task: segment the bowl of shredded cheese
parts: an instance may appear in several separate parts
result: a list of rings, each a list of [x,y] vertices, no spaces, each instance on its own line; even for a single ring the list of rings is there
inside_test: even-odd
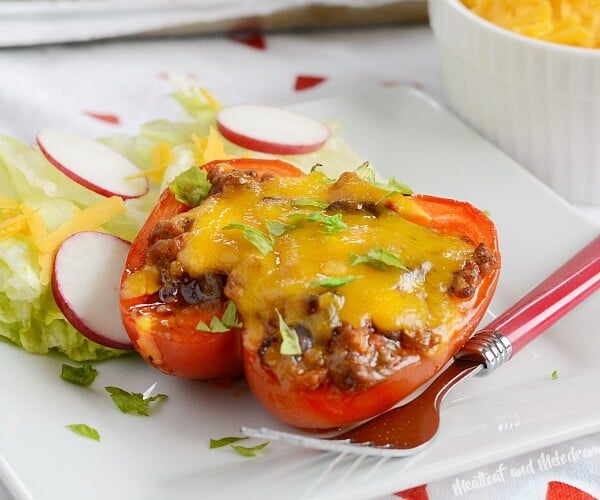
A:
[[[440,49],[445,96],[448,104],[456,114],[497,145],[566,199],[576,203],[600,205],[600,0],[429,0],[430,21]]]

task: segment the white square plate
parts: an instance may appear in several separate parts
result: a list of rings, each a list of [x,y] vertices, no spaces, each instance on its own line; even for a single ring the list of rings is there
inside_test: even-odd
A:
[[[48,500],[126,498],[131,500],[207,498],[216,499],[303,498],[358,499],[391,493],[600,429],[600,370],[597,351],[600,335],[595,312],[600,311],[600,294],[596,294],[490,377],[470,380],[450,395],[443,408],[441,429],[436,442],[428,451],[411,458],[382,461],[371,457],[363,460],[271,444],[260,458],[243,458],[228,448],[208,450],[209,439],[238,434],[239,426],[286,428],[260,408],[243,383],[221,385],[180,380],[159,374],[135,357],[96,364],[101,374],[90,389],[69,385],[59,378],[62,357],[30,355],[8,344],[0,342],[0,476],[16,497]],[[503,260],[501,279],[490,310],[499,313],[596,235],[598,230],[533,177],[426,96],[410,88],[397,88],[306,103],[295,108],[322,119],[342,121],[343,135],[360,156],[370,160],[382,174],[408,183],[415,191],[467,200],[489,211],[498,228]],[[153,383],[170,397],[147,418],[120,414],[103,389],[111,384],[140,393]],[[84,439],[64,429],[66,425],[82,421],[100,430],[101,442]],[[549,375],[557,369],[558,381]]]

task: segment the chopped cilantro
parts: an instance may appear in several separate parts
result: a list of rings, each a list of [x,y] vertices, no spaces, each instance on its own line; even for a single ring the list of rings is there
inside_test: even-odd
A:
[[[302,350],[300,344],[297,332],[286,323],[277,309],[276,312],[279,322],[279,328],[282,339],[280,347],[280,353],[283,355],[289,355],[293,356],[302,354]]]
[[[413,190],[407,185],[398,181],[393,177],[388,179],[387,184],[376,183],[376,185],[385,189],[390,189],[392,194],[399,193],[405,195],[409,195],[413,194]]]
[[[252,457],[256,456],[258,452],[265,448],[270,442],[265,442],[260,444],[253,447],[248,447],[237,445],[231,445],[232,448],[239,454],[246,457]]]
[[[223,447],[239,441],[249,439],[248,437],[242,437],[228,436],[223,438],[215,439],[210,439],[209,449],[213,449]]]
[[[310,287],[317,287],[336,288],[352,282],[361,277],[357,275],[349,275],[345,276],[333,277],[328,277],[321,279],[310,282]]]
[[[235,328],[240,328],[244,325],[238,321],[237,310],[234,301],[229,301],[221,319],[215,316],[213,317],[209,326],[203,321],[199,322],[196,327],[197,330],[215,333],[223,333]]]
[[[124,413],[132,413],[143,416],[149,416],[148,410],[150,403],[157,401],[158,402],[167,398],[166,394],[159,394],[145,399],[142,393],[130,393],[118,387],[107,386],[105,389],[109,393],[111,398],[118,408]]]
[[[363,264],[373,267],[379,270],[384,270],[388,267],[395,267],[408,272],[408,269],[400,260],[398,255],[388,250],[380,248],[370,249],[366,255],[351,254],[349,257],[349,265],[353,266]]]
[[[273,250],[274,240],[271,235],[265,235],[263,232],[256,228],[239,222],[233,222],[223,227],[224,230],[237,229],[241,230],[244,238],[258,249],[263,256]]]
[[[275,236],[281,236],[284,234],[300,227],[300,224],[286,224],[282,222],[275,220],[266,220],[265,225],[270,235]]]
[[[214,316],[211,320],[210,325],[207,325],[204,321],[200,321],[195,328],[200,331],[215,333],[222,333],[230,331],[230,328],[223,324],[223,323],[218,317]]]
[[[325,208],[329,205],[326,203],[318,200],[310,199],[297,199],[292,202],[293,207],[308,207]]]
[[[341,213],[333,215],[328,215],[320,211],[307,214],[293,214],[289,216],[291,220],[298,222],[317,222],[323,226],[323,232],[330,234],[338,233],[347,229],[347,225],[343,222]]]
[[[80,423],[78,424],[71,424],[66,426],[66,428],[79,435],[93,440],[100,441],[100,436],[99,432],[95,429],[86,424]]]
[[[356,175],[361,179],[367,182],[372,184],[376,182],[376,177],[375,170],[368,161],[360,165],[355,171]]]
[[[98,371],[88,363],[78,367],[71,366],[66,364],[62,364],[61,373],[60,375],[61,379],[74,384],[84,386],[88,386],[92,384],[98,374]]]
[[[204,199],[212,186],[207,177],[206,171],[195,166],[177,176],[173,181],[168,184],[169,189],[174,193],[176,199],[182,203],[191,207],[198,206]]]
[[[252,457],[256,456],[258,452],[266,447],[270,443],[265,442],[255,446],[251,447],[247,447],[233,444],[243,440],[250,439],[247,437],[228,436],[223,438],[215,439],[210,438],[209,449],[213,449],[220,448],[225,446],[229,446],[235,451],[239,454],[246,457]]]
[[[356,169],[355,172],[361,179],[371,184],[372,185],[388,192],[384,199],[394,194],[399,193],[405,195],[414,194],[410,187],[405,184],[401,183],[392,177],[386,182],[380,182],[376,180],[376,176],[375,169],[367,162],[365,162]]]
[[[226,326],[230,328],[240,328],[243,326],[242,323],[238,321],[237,310],[236,306],[234,302],[230,300],[227,305],[224,313],[222,317],[222,323]]]
[[[551,373],[551,377],[553,381],[554,380],[558,379],[558,374],[557,370],[555,370]]]

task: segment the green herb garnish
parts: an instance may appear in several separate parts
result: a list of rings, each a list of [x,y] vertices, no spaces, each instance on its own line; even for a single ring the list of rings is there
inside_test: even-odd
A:
[[[70,366],[66,364],[62,364],[60,378],[71,383],[82,386],[88,386],[93,383],[98,374],[97,370],[89,364],[86,363],[79,367]]]
[[[367,162],[365,162],[356,169],[355,172],[361,179],[370,184],[383,190],[388,191],[388,194],[383,199],[398,193],[405,195],[414,194],[410,187],[405,184],[401,183],[392,177],[386,182],[380,182],[376,180],[376,174],[374,168]]]
[[[343,222],[341,213],[333,215],[328,215],[322,212],[314,212],[307,214],[293,214],[289,216],[291,220],[298,222],[315,222],[321,224],[323,227],[323,232],[330,234],[338,233],[347,229],[347,225]]]
[[[263,256],[273,250],[274,240],[271,235],[265,235],[263,232],[256,228],[239,222],[233,222],[223,227],[223,230],[238,229],[242,231],[243,237],[260,251]]]
[[[242,437],[228,436],[223,438],[215,439],[210,439],[209,449],[213,449],[223,447],[239,441],[249,439],[248,437]]]
[[[309,284],[311,288],[317,287],[336,288],[352,282],[362,277],[359,275],[349,275],[345,276],[333,277],[328,277],[321,279],[313,281]]]
[[[206,171],[195,166],[178,175],[173,181],[168,184],[169,189],[173,192],[177,200],[191,207],[199,206],[207,195],[212,185],[207,177]]]
[[[376,175],[375,170],[368,161],[362,164],[357,168],[355,170],[356,175],[361,179],[368,183],[372,184],[376,182]]]
[[[203,321],[199,322],[196,327],[197,330],[215,333],[223,333],[235,328],[240,328],[244,325],[238,321],[237,310],[234,301],[229,301],[221,319],[215,316],[213,317],[209,326]]]
[[[258,452],[266,447],[270,443],[265,442],[255,446],[251,447],[247,447],[233,444],[243,440],[250,439],[247,437],[228,436],[218,439],[210,439],[209,449],[214,449],[229,446],[239,454],[246,457],[252,457],[256,456]]]
[[[302,354],[302,350],[300,344],[297,332],[286,323],[277,309],[276,312],[279,322],[279,328],[282,339],[280,347],[280,353],[283,355],[288,355],[293,356]]]
[[[159,394],[145,399],[142,393],[131,393],[117,387],[108,386],[104,388],[109,393],[111,398],[118,408],[124,413],[131,413],[143,416],[147,416],[149,415],[148,411],[150,403],[167,399],[166,394]]]
[[[86,424],[78,423],[80,424],[71,424],[66,426],[66,428],[79,435],[93,440],[100,441],[100,436],[99,432],[95,429],[91,427]]]
[[[376,183],[376,186],[381,187],[384,189],[390,189],[392,194],[399,193],[403,195],[409,195],[413,194],[413,190],[407,185],[398,181],[393,177],[388,179],[387,183]]]
[[[270,235],[275,236],[281,236],[286,233],[296,229],[300,227],[300,224],[286,224],[282,222],[275,220],[265,220],[265,226]]]
[[[239,454],[246,457],[252,457],[256,456],[258,452],[265,448],[270,442],[265,442],[260,444],[253,447],[246,447],[239,445],[232,445],[231,447]]]
[[[236,306],[234,302],[230,300],[227,305],[224,313],[221,320],[224,325],[230,328],[240,328],[244,325],[239,321],[238,322],[237,310]]]
[[[558,379],[558,374],[557,370],[555,370],[551,373],[551,377],[553,381],[554,380]]]
[[[218,317],[214,316],[211,320],[210,325],[207,325],[204,321],[200,321],[196,326],[196,330],[208,332],[213,333],[224,333],[230,331],[230,328],[223,324],[223,323]]]
[[[329,205],[326,203],[318,200],[310,199],[297,199],[292,202],[293,207],[308,207],[325,208]]]
[[[353,266],[363,264],[368,265],[379,270],[384,270],[388,267],[393,267],[401,269],[405,271],[409,270],[400,260],[398,255],[386,249],[376,248],[377,249],[372,249],[365,255],[351,254],[349,257],[349,265]]]

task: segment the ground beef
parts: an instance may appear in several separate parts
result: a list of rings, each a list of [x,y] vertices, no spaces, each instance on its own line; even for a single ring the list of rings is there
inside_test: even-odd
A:
[[[430,330],[426,329],[412,330],[401,329],[397,330],[384,331],[380,334],[391,340],[398,341],[404,351],[417,353],[423,349],[427,349],[436,344],[439,340]]]
[[[368,332],[363,328],[355,328],[345,324],[338,330],[329,347],[329,366],[332,383],[344,390],[352,390],[370,385],[374,382],[379,381],[382,377],[378,369],[379,347],[385,347],[385,337],[383,343],[376,340],[371,327]],[[390,340],[390,345],[398,345]]]
[[[498,263],[497,260],[490,250],[484,245],[486,244],[480,243],[476,248],[474,252],[474,259],[478,265],[482,276],[487,276],[496,268]]]
[[[150,233],[149,240],[149,244],[151,245],[159,240],[175,238],[191,230],[194,221],[192,217],[185,213],[166,220],[159,221]]]
[[[284,356],[279,353],[281,342],[277,334],[277,327],[273,324],[265,325],[265,338],[258,351],[261,362],[272,370],[285,388],[316,389],[327,382],[343,390],[357,390],[369,387],[389,376],[403,366],[408,357],[413,357],[433,345],[438,339],[431,334],[421,333],[380,332],[372,324],[358,328],[345,324],[335,329],[331,340],[325,345],[313,345],[309,330],[299,324],[293,327],[298,334],[303,354],[295,356]]]
[[[381,212],[382,207],[374,202],[368,201],[344,200],[339,200],[329,204],[326,208],[326,212],[331,213],[335,213],[339,212],[346,213],[365,213],[377,217]]]
[[[483,278],[494,270],[497,266],[497,260],[488,248],[482,243],[476,247],[473,254],[473,258],[466,260],[460,270],[454,273],[452,282],[449,288],[449,293],[458,298],[464,299],[472,297],[476,291]]]
[[[234,188],[254,182],[262,182],[274,178],[273,174],[269,173],[264,173],[259,176],[255,171],[249,170],[245,171],[235,170],[229,170],[224,167],[226,166],[217,166],[208,171],[207,176],[212,185],[208,193],[209,196],[220,193],[229,188],[230,187]]]
[[[455,297],[465,299],[473,296],[478,286],[481,282],[481,274],[480,269],[476,261],[470,258],[469,260],[465,261],[461,269],[454,273],[452,282],[449,289],[450,294],[454,295]]]
[[[159,268],[164,268],[169,266],[172,261],[176,260],[181,246],[179,241],[175,239],[159,239],[149,247],[146,259],[148,264],[153,265]]]

